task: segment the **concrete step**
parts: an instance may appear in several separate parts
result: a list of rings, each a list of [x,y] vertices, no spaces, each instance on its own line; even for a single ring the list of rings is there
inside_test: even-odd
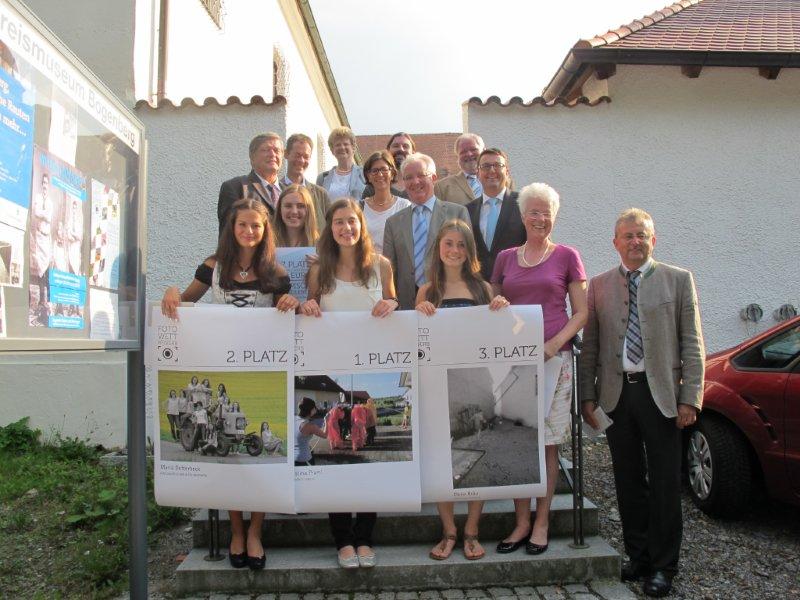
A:
[[[422,544],[385,546],[376,544],[378,562],[376,568],[345,570],[338,567],[334,546],[320,546],[301,548],[267,548],[266,569],[254,573],[248,569],[233,569],[227,560],[212,562],[204,560],[206,550],[195,548],[176,571],[176,592],[180,595],[207,592],[342,592],[483,587],[502,586],[523,586],[582,582],[594,579],[618,579],[621,567],[620,556],[600,537],[587,537],[588,549],[571,549],[569,538],[552,538],[548,551],[538,556],[526,555],[522,549],[512,554],[498,554],[493,550],[496,542],[487,537],[484,543],[487,555],[479,561],[467,561],[461,552],[460,543],[447,561],[433,561],[427,556],[432,545]]]
[[[287,547],[327,545],[334,543],[329,528],[327,514],[315,513],[302,515],[290,515],[268,514],[263,526],[262,538],[270,547]],[[433,543],[441,538],[441,525],[435,504],[424,504],[420,513],[380,513],[376,523],[373,536],[376,544],[390,544]],[[493,500],[485,503],[480,524],[480,536],[487,539],[503,539],[513,528],[515,523],[513,500]],[[573,536],[572,495],[556,494],[552,502],[550,532],[553,537]],[[193,518],[193,547],[207,547],[207,510],[198,510]],[[584,535],[595,535],[598,531],[598,515],[596,506],[586,498],[584,505]],[[220,510],[220,539],[225,545],[231,536],[227,512]],[[456,521],[460,532],[466,518],[467,502],[458,502],[455,506]]]

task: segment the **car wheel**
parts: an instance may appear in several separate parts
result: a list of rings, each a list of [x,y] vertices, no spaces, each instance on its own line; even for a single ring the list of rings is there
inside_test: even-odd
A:
[[[697,507],[710,516],[731,518],[739,516],[747,507],[751,498],[752,480],[751,466],[747,446],[743,437],[733,426],[718,418],[701,416],[689,433],[686,455],[689,489],[690,496]]]

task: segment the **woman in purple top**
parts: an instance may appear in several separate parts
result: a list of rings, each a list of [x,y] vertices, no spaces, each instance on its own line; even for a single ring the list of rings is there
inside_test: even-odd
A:
[[[547,492],[545,497],[537,498],[535,522],[531,528],[530,498],[515,499],[516,527],[496,548],[499,553],[513,552],[524,544],[529,554],[540,554],[548,549],[549,511],[558,474],[557,446],[569,439],[569,412],[571,396],[572,360],[570,345],[572,338],[583,328],[588,316],[586,275],[579,253],[571,247],[553,243],[550,238],[560,203],[558,193],[548,185],[534,182],[519,191],[518,202],[526,231],[527,240],[524,245],[502,251],[497,257],[491,280],[494,294],[501,294],[513,304],[538,304],[542,306],[544,325],[544,351],[546,360],[560,354],[563,362],[550,413],[545,420],[545,457],[547,480]],[[570,300],[571,316],[566,311],[566,297]]]

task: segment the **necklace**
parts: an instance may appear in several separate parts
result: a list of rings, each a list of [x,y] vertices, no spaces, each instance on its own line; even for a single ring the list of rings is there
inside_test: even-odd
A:
[[[525,257],[525,253],[526,245],[522,246],[521,258],[523,263],[528,267],[533,267],[537,266],[542,263],[544,259],[547,255],[550,248],[550,242],[548,241],[546,247],[539,260],[534,264],[528,262]]]
[[[247,278],[249,271],[252,267],[252,263],[246,268],[242,267],[238,262],[237,265],[241,270],[239,273],[240,278],[243,280]]]

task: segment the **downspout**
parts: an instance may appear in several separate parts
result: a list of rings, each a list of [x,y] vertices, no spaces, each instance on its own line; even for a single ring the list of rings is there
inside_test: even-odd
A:
[[[157,78],[156,107],[165,99],[165,87],[167,71],[168,25],[169,0],[160,0],[159,24],[158,45],[158,61]]]

